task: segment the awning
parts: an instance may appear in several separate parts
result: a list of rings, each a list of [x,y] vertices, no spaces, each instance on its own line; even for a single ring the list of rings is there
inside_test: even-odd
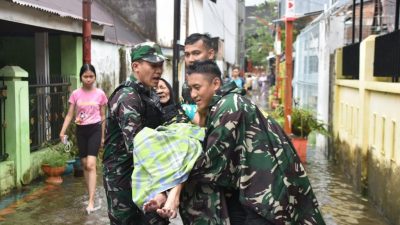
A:
[[[82,0],[14,0],[10,1],[0,1],[0,25],[3,29],[0,30],[0,34],[23,35],[46,31],[51,33],[60,32],[65,32],[78,34],[82,34]],[[119,17],[118,13],[112,11],[100,2],[93,1],[91,9],[92,31],[93,36],[103,37],[104,41],[118,44],[132,46],[145,40],[142,32],[137,30],[133,25],[128,23]]]
[[[79,20],[83,20],[82,15],[82,0],[12,0],[12,2],[23,6],[27,6],[47,12],[53,13],[58,15],[61,17],[68,17]],[[100,25],[105,25],[112,26],[113,24],[112,19],[99,5],[96,1],[92,1],[91,8],[91,21]]]

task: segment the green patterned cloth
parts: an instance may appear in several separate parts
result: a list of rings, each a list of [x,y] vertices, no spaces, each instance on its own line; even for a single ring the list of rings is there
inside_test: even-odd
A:
[[[186,123],[176,123],[170,125],[157,127],[156,129],[146,128],[139,132],[134,139],[134,144],[135,148],[133,152],[134,169],[132,175],[132,199],[139,208],[142,208],[143,204],[153,198],[157,194],[167,190],[181,183],[185,182],[198,157],[201,155],[202,151],[201,141],[204,139],[205,133],[204,129],[192,124]]]

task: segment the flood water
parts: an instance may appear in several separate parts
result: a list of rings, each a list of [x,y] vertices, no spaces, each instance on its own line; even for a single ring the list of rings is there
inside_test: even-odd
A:
[[[365,198],[354,192],[353,188],[348,180],[338,166],[327,160],[323,153],[323,150],[318,150],[309,146],[307,154],[307,163],[305,163],[306,170],[320,206],[324,218],[327,225],[389,225],[389,223],[380,215],[372,204]]]
[[[19,224],[24,225],[33,225],[44,224],[48,225],[81,224],[105,225],[110,223],[107,216],[105,193],[99,176],[99,180],[96,194],[98,198],[97,204],[101,204],[101,209],[89,215],[85,212],[85,203],[87,196],[83,178],[77,178],[70,175],[64,177],[64,182],[59,186],[46,185],[43,181],[39,180],[31,185],[26,186],[22,192],[15,192],[0,199],[0,224],[9,225]],[[325,220],[327,225],[389,225],[385,220],[367,200],[355,192],[341,171],[334,165],[325,158],[321,151],[315,149],[309,146],[306,165],[305,166]],[[179,220],[174,220],[173,225],[181,225]]]

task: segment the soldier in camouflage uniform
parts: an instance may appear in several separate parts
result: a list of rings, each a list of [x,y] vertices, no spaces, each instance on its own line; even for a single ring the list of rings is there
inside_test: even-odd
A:
[[[207,34],[193,33],[186,38],[185,41],[184,58],[185,56],[185,66],[187,67],[193,64],[195,61],[212,60],[215,58],[215,51],[212,46],[212,42],[211,37]],[[187,85],[186,78],[183,84],[182,89],[182,98],[184,104],[195,104],[190,97],[190,91]]]
[[[188,71],[188,84],[191,89],[191,96],[197,104],[199,111],[207,111],[206,126],[206,138],[203,144],[204,155],[197,162],[185,186],[181,196],[180,213],[185,224],[205,225],[210,224],[238,224],[242,225],[249,224],[255,225],[260,224],[289,224],[293,225],[302,224],[325,224],[318,208],[318,204],[305,171],[289,139],[273,119],[264,117],[258,108],[243,95],[242,91],[232,81],[221,88],[221,72],[213,61],[197,62]]]
[[[161,106],[158,97],[152,88],[156,87],[163,71],[163,63],[165,58],[161,51],[160,46],[152,42],[147,42],[136,45],[132,50],[131,55],[131,63],[133,74],[115,90],[109,98],[108,109],[108,115],[106,127],[106,133],[105,148],[103,160],[104,187],[106,192],[108,204],[108,212],[111,224],[153,224],[158,221],[159,217],[151,217],[150,219],[140,211],[132,201],[131,176],[133,168],[132,152],[134,148],[133,144],[133,140],[136,134],[144,127],[154,128],[162,124],[162,119]]]

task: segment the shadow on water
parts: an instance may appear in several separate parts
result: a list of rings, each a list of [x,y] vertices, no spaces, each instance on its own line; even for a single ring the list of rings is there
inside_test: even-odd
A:
[[[307,154],[307,163],[305,164],[306,170],[311,182],[314,191],[317,197],[324,218],[327,225],[377,225],[389,225],[386,219],[377,213],[377,210],[370,203],[367,199],[356,193],[350,183],[346,178],[342,171],[335,165],[331,162],[327,160],[322,151],[309,146]]]

